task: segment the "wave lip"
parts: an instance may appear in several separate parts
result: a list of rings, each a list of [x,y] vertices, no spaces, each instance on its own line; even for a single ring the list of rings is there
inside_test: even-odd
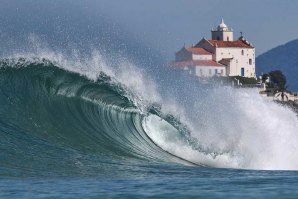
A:
[[[1,143],[0,154],[4,159],[0,163],[0,168],[15,173],[31,173],[42,172],[45,168],[48,173],[62,172],[66,173],[77,172],[90,169],[102,164],[127,164],[144,162],[174,162],[186,164],[190,164],[168,153],[155,144],[148,136],[143,128],[143,120],[148,116],[140,111],[131,99],[127,98],[128,94],[124,87],[112,81],[110,77],[101,72],[96,81],[91,80],[79,74],[67,71],[47,60],[32,62],[22,59],[17,61],[5,60],[0,63],[0,113],[1,117],[0,124]]]
[[[0,61],[0,154],[2,158],[0,162],[0,172],[18,175],[24,173],[29,175],[37,173],[43,174],[45,169],[48,173],[57,173],[61,175],[69,173],[91,173],[96,170],[101,173],[100,168],[109,168],[103,165],[113,165],[177,163],[187,165],[223,168],[294,170],[298,168],[295,157],[297,120],[297,116],[289,109],[263,99],[253,90],[236,90],[228,87],[211,89],[199,94],[204,94],[206,99],[195,96],[189,99],[198,99],[186,105],[194,108],[186,111],[187,118],[183,117],[181,121],[173,115],[166,114],[163,110],[168,104],[162,101],[147,100],[141,93],[146,91],[149,96],[150,90],[142,89],[144,82],[140,87],[136,86],[141,79],[125,81],[117,81],[127,79],[128,75],[110,76],[102,71],[97,73],[95,78],[90,78],[84,73],[73,72],[59,64],[46,59],[39,58],[27,59],[5,59]],[[218,106],[219,102],[226,106]]]

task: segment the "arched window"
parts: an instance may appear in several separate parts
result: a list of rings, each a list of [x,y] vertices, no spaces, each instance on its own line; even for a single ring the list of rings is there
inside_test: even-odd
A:
[[[252,59],[249,59],[249,65],[252,65]]]
[[[241,54],[244,55],[244,50],[243,51],[242,49]]]
[[[227,37],[227,41],[229,41],[229,37]]]

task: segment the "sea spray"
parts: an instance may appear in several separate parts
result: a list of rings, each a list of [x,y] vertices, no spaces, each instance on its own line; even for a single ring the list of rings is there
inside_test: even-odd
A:
[[[170,76],[165,76],[164,82],[173,82],[165,84],[153,80],[141,66],[137,66],[130,61],[121,57],[111,61],[97,49],[89,56],[82,56],[76,53],[68,55],[38,46],[31,52],[14,54],[2,63],[2,67],[25,67],[34,65],[42,68],[50,65],[85,77],[95,84],[99,77],[106,76],[108,80],[107,85],[116,86],[120,95],[133,103],[127,107],[133,107],[141,114],[140,124],[142,128],[138,127],[137,132],[144,128],[145,135],[149,137],[158,148],[165,150],[169,155],[173,155],[183,160],[200,165],[223,168],[262,169],[298,169],[296,158],[296,140],[297,118],[294,112],[290,109],[269,101],[259,95],[257,89],[236,89],[229,86],[214,84],[202,84],[196,79],[183,76],[174,79]],[[73,85],[73,91],[67,83],[57,90],[56,94],[67,97],[79,98],[103,106],[109,106],[109,98],[94,97],[102,95],[100,89],[92,91],[93,95],[76,95],[82,85]],[[170,128],[166,126],[174,124],[166,120],[167,125],[158,121],[166,119],[168,115],[173,115],[180,124],[187,127],[189,134],[184,134],[179,127]],[[147,112],[154,103],[160,107],[160,113],[157,118],[152,116]],[[145,153],[141,157],[153,157],[169,162],[169,158],[164,159],[155,153],[151,154]],[[172,158],[175,163],[177,158]],[[133,142],[128,138],[127,142]],[[63,79],[59,82],[67,81]]]
[[[296,170],[298,161],[296,160],[297,136],[296,130],[298,126],[297,116],[291,109],[287,108],[260,96],[257,89],[237,89],[223,86],[209,89],[206,97],[199,97],[197,94],[191,107],[185,109],[189,114],[188,126],[191,131],[191,135],[196,141],[199,148],[185,142],[181,142],[182,139],[168,139],[170,136],[177,137],[178,133],[172,130],[158,132],[155,124],[159,120],[149,119],[150,125],[146,123],[147,130],[152,138],[158,145],[174,154],[196,163],[216,167],[269,170]]]

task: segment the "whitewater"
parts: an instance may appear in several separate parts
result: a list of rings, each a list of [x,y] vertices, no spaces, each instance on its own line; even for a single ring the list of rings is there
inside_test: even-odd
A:
[[[296,192],[298,162],[297,158],[298,126],[297,114],[289,107],[278,104],[260,96],[257,89],[240,89],[214,82],[203,84],[189,76],[168,68],[166,74],[161,67],[160,74],[145,70],[144,66],[135,63],[127,57],[108,54],[97,49],[84,56],[77,53],[67,54],[40,46],[36,41],[32,52],[13,53],[2,57],[0,61],[0,172],[0,196],[4,198],[66,197],[99,197],[126,198],[146,196],[168,198],[172,193],[178,197],[211,196],[209,190],[218,191],[217,198],[223,193],[236,198],[244,194],[251,198],[251,191],[260,196],[264,190],[274,187],[267,195],[278,198],[281,191],[278,182],[281,180],[288,184],[286,191]],[[247,190],[241,189],[241,182],[252,188]]]
[[[161,96],[156,84],[149,78],[136,66],[126,60],[121,60],[113,66],[109,66],[99,51],[95,52],[86,60],[69,60],[62,55],[48,51],[38,55],[34,54],[20,55],[1,60],[2,119],[14,117],[14,127],[24,128],[24,124],[31,126],[28,133],[32,133],[48,123],[57,122],[63,118],[72,120],[59,131],[54,129],[52,133],[64,133],[71,126],[74,119],[78,119],[79,129],[87,133],[89,129],[97,129],[106,128],[101,132],[107,134],[116,133],[115,136],[109,135],[115,141],[124,142],[120,144],[114,144],[114,147],[125,147],[136,143],[128,138],[124,140],[119,138],[121,130],[124,135],[136,131],[141,142],[146,137],[152,140],[158,148],[178,157],[196,164],[223,168],[293,170],[297,169],[298,163],[296,159],[296,142],[297,116],[291,109],[267,100],[258,95],[256,89],[236,89],[226,86],[215,86],[204,90],[198,87],[203,85],[191,85],[191,89],[180,91],[175,91],[182,93],[175,99]],[[155,105],[159,108],[158,112],[151,113]],[[177,85],[179,90],[185,89],[184,85]],[[140,143],[137,147],[143,148],[145,146]],[[52,118],[52,122],[48,122],[46,118]],[[81,132],[72,128],[72,132]],[[85,147],[92,148],[87,143]],[[38,122],[32,117],[39,118]],[[122,126],[117,129],[119,122]],[[192,88],[198,92],[191,92]],[[60,111],[66,109],[70,111]],[[172,119],[167,118],[172,115]],[[23,124],[18,124],[21,120]],[[133,151],[130,155],[135,155]]]

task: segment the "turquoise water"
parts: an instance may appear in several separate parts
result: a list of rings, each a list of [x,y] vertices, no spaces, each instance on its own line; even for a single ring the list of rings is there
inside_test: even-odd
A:
[[[289,168],[295,170],[296,161],[292,151],[282,157],[275,154],[270,158],[264,148],[258,148],[255,154],[253,149],[259,146],[256,138],[252,139],[254,144],[245,151],[238,147],[246,141],[242,138],[234,145],[236,140],[203,137],[205,141],[217,142],[223,148],[222,152],[216,145],[207,146],[198,137],[194,137],[189,127],[180,120],[178,116],[166,114],[162,111],[162,105],[148,103],[133,91],[144,91],[130,89],[128,85],[117,82],[114,77],[102,72],[97,74],[95,80],[79,72],[71,72],[60,65],[49,60],[37,58],[33,59],[3,59],[0,63],[0,198],[193,198],[257,198],[297,198],[298,172],[285,170]],[[287,121],[295,121],[296,116],[290,110],[272,105],[279,110],[285,110],[283,118],[288,117]],[[286,171],[266,170],[261,169],[268,168],[281,168]],[[281,146],[280,153],[293,148]],[[209,113],[202,108],[202,112],[206,117]],[[151,94],[149,89],[145,89],[149,98]],[[234,123],[234,127],[239,127],[239,124]],[[222,145],[222,140],[229,143]],[[259,168],[253,170],[246,167]]]
[[[135,32],[125,23],[121,24],[112,8],[101,12],[105,7],[101,1],[50,1],[1,1],[0,41],[0,198],[174,198],[297,198],[298,166],[298,123],[297,114],[290,109],[260,97],[256,89],[237,89],[222,84],[226,82],[219,79],[198,81],[196,77],[189,75],[187,71],[173,70],[168,64],[174,57],[174,52],[180,49],[173,46],[170,37],[163,41],[146,42],[151,36],[142,28]],[[153,32],[158,31],[158,27],[152,25]],[[157,46],[164,46],[160,50]]]

